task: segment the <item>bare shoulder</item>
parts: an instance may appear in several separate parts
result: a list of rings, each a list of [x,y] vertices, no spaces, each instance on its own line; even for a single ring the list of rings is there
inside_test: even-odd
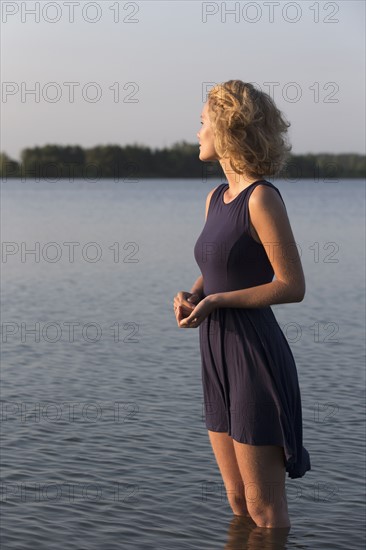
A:
[[[249,198],[249,216],[251,224],[262,243],[286,243],[286,247],[290,242],[294,244],[294,237],[292,231],[291,226],[286,207],[278,191],[274,187],[263,185],[258,185],[252,192]]]
[[[206,218],[207,220],[207,216],[211,199],[212,196],[215,191],[219,186],[220,185],[218,185],[209,192],[206,199],[205,220]]]
[[[257,185],[251,193],[248,202],[249,209],[251,214],[255,215],[265,211],[272,213],[279,216],[283,215],[287,218],[287,211],[284,203],[278,191],[273,187],[266,185]]]

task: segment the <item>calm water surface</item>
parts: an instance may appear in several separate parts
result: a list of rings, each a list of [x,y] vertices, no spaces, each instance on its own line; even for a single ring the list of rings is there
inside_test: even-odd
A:
[[[2,262],[2,423],[2,549],[145,549],[240,549],[286,548],[347,550],[363,548],[365,443],[362,407],[364,399],[365,304],[364,300],[365,262],[364,217],[365,189],[363,179],[328,182],[270,180],[281,190],[301,256],[308,288],[302,303],[271,306],[295,356],[302,395],[304,443],[311,456],[312,468],[303,478],[286,482],[292,528],[287,537],[277,538],[272,530],[255,529],[252,522],[233,518],[203,421],[198,330],[178,329],[173,312],[173,298],[178,290],[189,290],[200,273],[193,257],[194,244],[203,226],[206,195],[219,181],[155,179],[131,183],[108,180],[97,182],[3,182],[1,221],[3,247]]]

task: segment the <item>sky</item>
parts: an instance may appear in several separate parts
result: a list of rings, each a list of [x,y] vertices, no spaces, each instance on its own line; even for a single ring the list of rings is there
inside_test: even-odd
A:
[[[250,82],[270,95],[290,123],[289,135],[293,154],[320,153],[365,153],[365,1],[255,1],[251,2],[151,1],[122,2],[118,0],[86,1],[1,1],[1,118],[0,151],[18,160],[22,149],[46,144],[77,145],[87,148],[99,145],[125,145],[135,143],[153,148],[168,147],[179,141],[198,142],[197,133],[200,128],[200,115],[209,90],[214,84],[234,79]]]

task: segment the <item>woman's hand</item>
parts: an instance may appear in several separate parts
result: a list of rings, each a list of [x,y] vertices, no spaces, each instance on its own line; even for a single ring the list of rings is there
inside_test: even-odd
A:
[[[208,295],[207,297],[200,301],[200,302],[193,310],[189,315],[189,316],[183,319],[179,323],[179,327],[184,328],[197,328],[203,321],[216,307]]]
[[[180,322],[185,318],[190,315],[196,304],[200,301],[200,297],[196,294],[193,294],[189,292],[184,291],[180,291],[174,298],[174,310],[177,321],[178,326],[180,326]]]

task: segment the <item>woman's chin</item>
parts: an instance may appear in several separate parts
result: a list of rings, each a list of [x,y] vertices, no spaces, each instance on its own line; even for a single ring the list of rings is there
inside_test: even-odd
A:
[[[205,155],[204,153],[200,152],[199,156],[199,160],[204,161],[209,162],[213,160],[215,160],[209,156]]]

